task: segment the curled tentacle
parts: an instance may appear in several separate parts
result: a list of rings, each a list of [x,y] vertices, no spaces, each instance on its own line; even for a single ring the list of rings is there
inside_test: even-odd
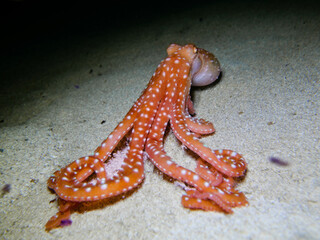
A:
[[[129,163],[124,163],[121,169],[121,173],[116,180],[107,180],[107,176],[103,162],[92,156],[88,157],[82,158],[74,162],[67,167],[61,170],[61,175],[56,180],[56,185],[54,188],[55,192],[64,200],[77,202],[88,201],[94,201],[121,194],[137,186],[144,178],[142,157],[135,159],[135,163],[133,165],[129,165]],[[91,174],[89,175],[90,172],[95,173],[96,177],[89,181],[85,181]]]
[[[46,225],[45,224],[46,231],[50,231],[52,229],[62,226],[62,227],[66,225],[62,224],[65,222],[70,222],[71,209],[76,205],[76,203],[62,200],[63,199],[58,199],[59,205],[59,212],[50,218]]]
[[[177,138],[188,148],[196,153],[203,159],[212,165],[220,172],[228,176],[235,177],[242,176],[246,169],[246,164],[242,156],[232,151],[227,151],[229,150],[223,151],[217,155],[209,148],[205,146],[189,132],[181,115],[175,113],[179,111],[175,111],[173,116],[171,120],[171,126],[174,133]]]
[[[195,170],[200,176],[210,183],[210,185],[215,186],[219,186],[223,181],[223,176],[219,172],[214,169],[210,168],[209,167],[207,163],[201,159],[198,159],[197,162],[197,166]]]
[[[214,132],[215,130],[212,123],[207,121],[203,119],[199,119],[194,117],[188,116],[186,116],[185,119],[185,123],[188,129],[193,132],[199,134],[203,135],[204,134],[210,134]]]
[[[217,204],[214,201],[206,199],[202,199],[196,196],[194,196],[196,190],[188,190],[187,193],[187,195],[183,195],[181,199],[181,204],[182,202],[183,207],[191,209],[197,209],[207,211],[224,212],[222,208]]]
[[[69,210],[62,212],[58,212],[53,216],[52,216],[46,224],[45,227],[47,232],[53,229],[58,227],[63,226],[63,221],[68,221],[70,218],[70,214],[71,214]]]

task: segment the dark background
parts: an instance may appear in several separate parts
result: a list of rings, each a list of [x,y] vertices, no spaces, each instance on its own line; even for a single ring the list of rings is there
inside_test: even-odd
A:
[[[264,8],[268,11],[275,11],[288,8],[292,9],[297,8],[319,8],[318,1],[285,1],[277,0],[261,1],[245,0],[241,1],[227,0],[197,1],[72,1],[32,0],[2,0],[0,4],[1,48],[2,54],[16,54],[15,50],[31,46],[34,44],[43,44],[58,40],[63,37],[63,39],[74,38],[83,34],[90,34],[95,35],[101,32],[109,31],[111,36],[113,32],[122,31],[153,20],[165,15],[192,9],[200,5],[215,5],[227,4],[235,7],[235,12],[240,5],[242,9],[251,8],[255,8],[259,9]],[[220,8],[219,12],[223,15],[224,8]]]
[[[35,71],[42,59],[50,57],[54,52],[63,49],[71,49],[76,44],[101,35],[112,40],[114,36],[121,32],[132,31],[137,27],[159,19],[164,16],[182,12],[187,10],[191,11],[198,6],[216,6],[216,12],[211,13],[224,16],[224,6],[228,5],[235,12],[247,9],[263,9],[277,14],[288,9],[293,10],[303,8],[319,11],[319,1],[280,1],[276,0],[262,1],[247,0],[243,1],[227,0],[198,1],[194,2],[186,1],[63,1],[41,0],[5,0],[0,2],[0,29],[1,33],[0,46],[0,106],[5,103],[6,96],[10,92],[14,85],[22,86],[27,84],[19,76]],[[201,15],[197,21],[203,21]]]
[[[148,1],[141,2],[137,1],[68,1],[32,0],[10,1],[7,0],[0,3],[0,7],[2,39],[3,42],[2,47],[5,52],[21,47],[24,47],[35,41],[52,41],[62,35],[64,36],[75,37],[84,33],[99,34],[100,31],[121,31],[127,28],[131,28],[138,24],[143,24],[143,23],[172,12],[181,11],[186,8],[193,8],[192,4],[172,2]]]

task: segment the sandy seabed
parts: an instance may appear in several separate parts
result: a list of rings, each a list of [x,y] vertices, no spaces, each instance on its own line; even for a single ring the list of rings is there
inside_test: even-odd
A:
[[[1,58],[1,79],[7,81],[0,92],[0,184],[2,191],[0,198],[0,239],[319,239],[320,219],[319,113],[320,107],[320,38],[320,10],[308,1],[278,5],[274,2],[231,2],[206,4],[171,12],[115,30],[101,29],[89,33],[71,34],[64,38],[60,35],[48,41],[23,48],[23,54],[15,53],[5,60]],[[237,208],[232,215],[184,209],[179,202],[183,191],[157,173],[150,161],[145,164],[146,178],[140,188],[128,197],[94,210],[72,214],[72,226],[46,232],[44,226],[48,219],[57,212],[56,202],[50,203],[55,197],[47,188],[46,182],[50,175],[77,158],[91,154],[122,119],[143,90],[160,61],[166,57],[166,48],[171,43],[185,44],[189,42],[214,53],[222,65],[222,76],[218,82],[209,87],[192,89],[192,94],[198,116],[212,122],[216,129],[216,133],[201,140],[213,149],[228,148],[243,154],[248,164],[248,172],[238,188],[245,193],[250,203],[248,207]],[[177,162],[191,169],[195,166],[194,158],[183,150],[170,132],[165,143],[166,152]],[[275,157],[287,162],[287,167],[270,162],[270,157]],[[10,184],[10,191],[4,187]]]

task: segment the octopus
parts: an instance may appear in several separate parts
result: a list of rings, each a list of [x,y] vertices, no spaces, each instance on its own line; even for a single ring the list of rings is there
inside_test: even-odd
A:
[[[241,155],[231,150],[213,150],[206,146],[199,140],[201,136],[211,134],[215,132],[213,124],[203,119],[196,117],[194,107],[190,95],[190,86],[205,86],[214,82],[220,75],[220,63],[213,54],[192,44],[183,45],[171,44],[167,50],[168,57],[160,63],[144,91],[123,119],[112,132],[90,156],[79,158],[60,170],[55,172],[48,180],[48,187],[54,191],[58,198],[59,210],[45,225],[47,231],[59,227],[71,224],[70,215],[76,204],[97,201],[122,195],[138,187],[145,179],[144,163],[148,158],[159,171],[177,181],[186,193],[182,197],[181,202],[184,208],[231,213],[235,207],[246,206],[248,202],[244,194],[235,188],[238,179],[246,173],[247,164]],[[183,146],[198,155],[194,172],[175,163],[166,153],[164,149],[164,136],[167,129],[171,129],[173,133]],[[119,149],[120,144],[125,146]]]

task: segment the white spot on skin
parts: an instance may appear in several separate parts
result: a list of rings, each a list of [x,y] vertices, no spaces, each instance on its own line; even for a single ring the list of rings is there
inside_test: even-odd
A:
[[[218,192],[221,194],[225,194],[221,189],[217,188]]]
[[[124,179],[125,182],[129,182],[130,181],[129,177],[125,176]]]
[[[194,175],[193,178],[193,180],[198,181],[199,180],[199,176],[198,175]]]

